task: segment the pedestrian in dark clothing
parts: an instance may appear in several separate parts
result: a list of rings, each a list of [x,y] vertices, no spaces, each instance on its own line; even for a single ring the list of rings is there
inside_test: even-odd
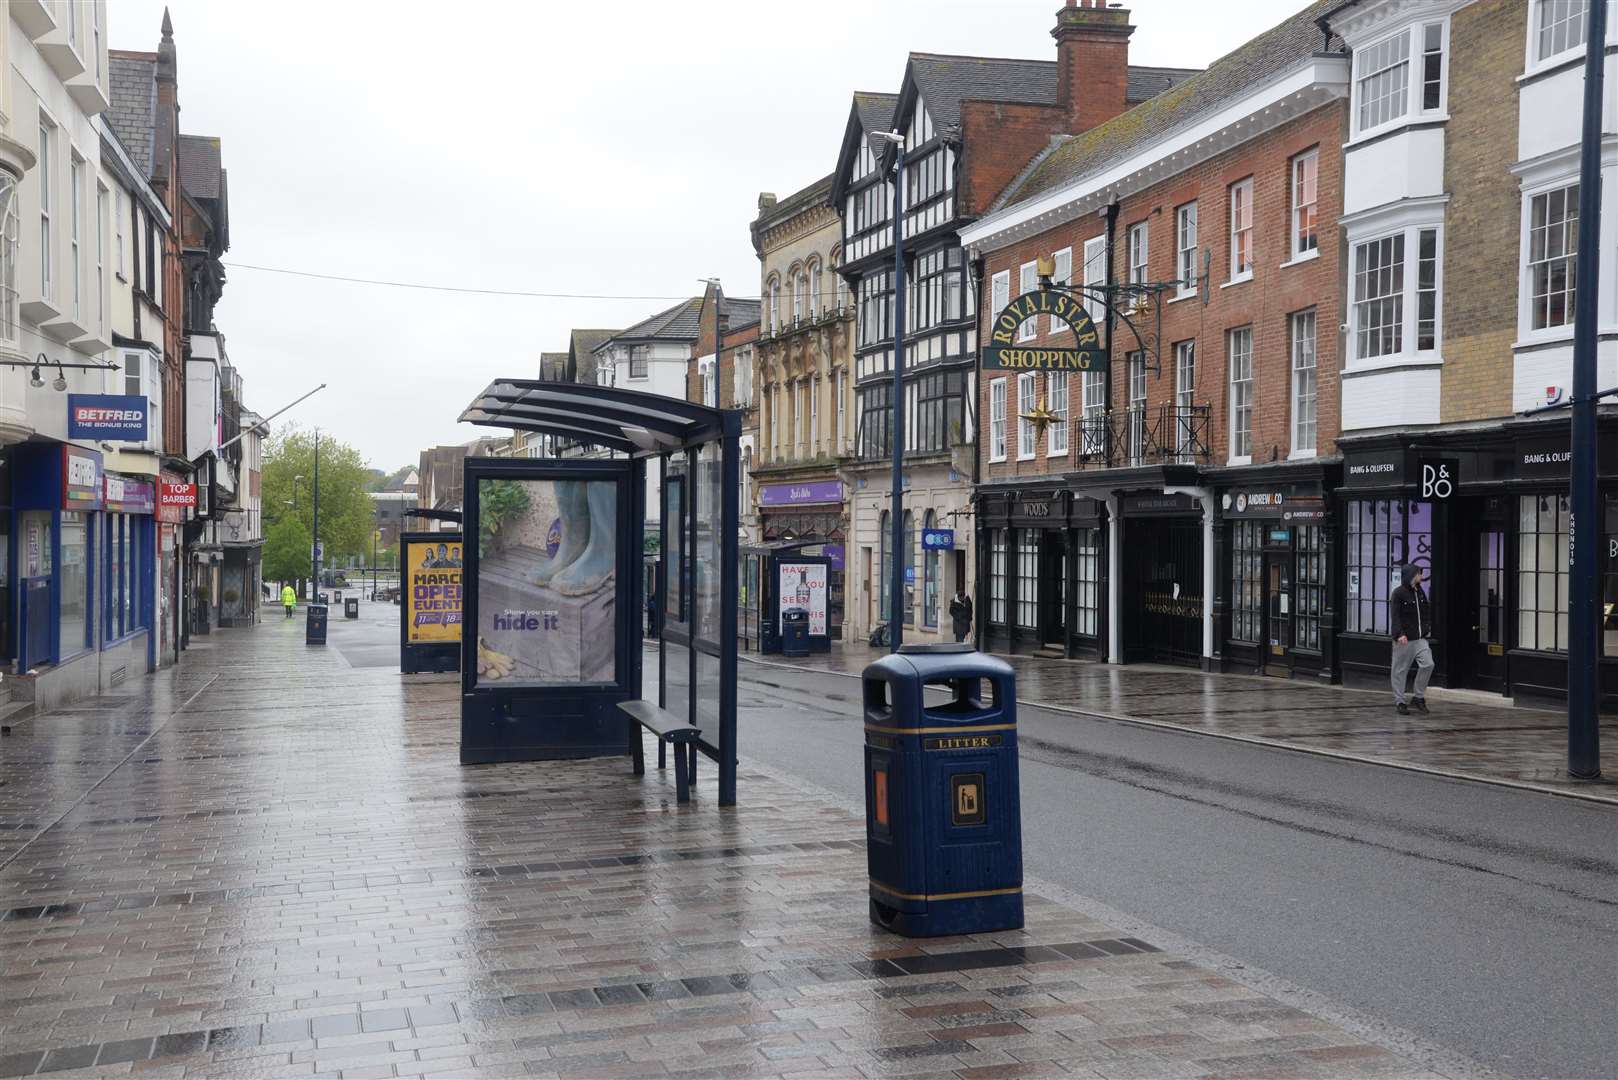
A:
[[[970,631],[973,615],[973,606],[971,600],[962,589],[958,589],[957,594],[949,601],[948,610],[951,619],[956,641],[961,642],[965,641]]]
[[[1425,692],[1432,675],[1434,664],[1428,640],[1432,627],[1431,603],[1421,586],[1424,572],[1420,566],[1406,565],[1401,570],[1401,585],[1393,591],[1390,601],[1390,628],[1393,639],[1391,678],[1397,713],[1408,716],[1411,704],[1421,713],[1429,712],[1425,699]],[[1413,695],[1407,705],[1406,687],[1409,670],[1413,663],[1417,668]]]

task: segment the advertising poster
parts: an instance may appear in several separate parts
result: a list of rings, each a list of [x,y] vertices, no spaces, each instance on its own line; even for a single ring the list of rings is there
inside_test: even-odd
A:
[[[810,636],[823,636],[827,634],[827,567],[823,564],[780,563],[779,596],[780,612],[790,608],[802,608],[808,610],[809,632]]]
[[[617,483],[611,480],[511,480],[486,478],[479,481],[478,613],[476,686],[486,688],[608,683],[616,680]]]
[[[405,559],[407,588],[404,600],[407,612],[406,634],[408,643],[460,641],[462,610],[462,552],[460,542],[410,542],[406,545]]]

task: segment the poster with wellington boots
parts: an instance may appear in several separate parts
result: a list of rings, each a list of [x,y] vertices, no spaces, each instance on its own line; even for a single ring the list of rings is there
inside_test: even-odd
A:
[[[480,514],[476,685],[484,688],[606,683],[615,681],[615,603],[617,554],[617,484],[610,480],[513,480],[482,478],[479,482]]]

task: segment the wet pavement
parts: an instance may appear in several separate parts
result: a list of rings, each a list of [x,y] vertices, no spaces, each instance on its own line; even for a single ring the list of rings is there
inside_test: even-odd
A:
[[[1618,802],[1618,715],[1601,717],[1603,781],[1575,781],[1566,774],[1567,730],[1565,713],[1481,702],[1473,696],[1429,689],[1430,714],[1397,715],[1387,693],[1249,675],[1213,674],[1153,665],[1118,665],[1019,656],[1005,657],[1017,671],[1017,700],[1096,716],[1168,725],[1178,728],[1486,780],[1510,782],[1571,795]],[[834,643],[833,652],[792,660],[743,653],[745,659],[800,668],[855,674],[885,652],[859,643]]]
[[[1204,1077],[1428,1075],[1412,1060],[1040,896],[1029,895],[1026,931],[912,942],[877,931],[866,918],[863,823],[824,793],[791,784],[742,761],[739,809],[719,811],[708,768],[692,805],[677,807],[670,775],[630,776],[627,759],[460,767],[456,683],[437,676],[407,679],[376,661],[398,609],[366,603],[360,623],[333,621],[331,646],[306,648],[300,619],[214,633],[179,666],[104,698],[18,725],[0,746],[0,1074],[211,1076],[828,1076],[949,1075],[968,1080],[1027,1076]]]

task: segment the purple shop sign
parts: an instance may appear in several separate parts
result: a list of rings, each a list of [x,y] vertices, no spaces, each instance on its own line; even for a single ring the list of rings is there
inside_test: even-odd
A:
[[[845,570],[845,547],[841,545],[832,545],[828,544],[821,547],[822,554],[829,558],[831,568],[838,570]]]
[[[811,505],[816,504],[841,503],[844,499],[841,481],[827,481],[793,484],[766,485],[761,487],[759,502],[762,507]]]

